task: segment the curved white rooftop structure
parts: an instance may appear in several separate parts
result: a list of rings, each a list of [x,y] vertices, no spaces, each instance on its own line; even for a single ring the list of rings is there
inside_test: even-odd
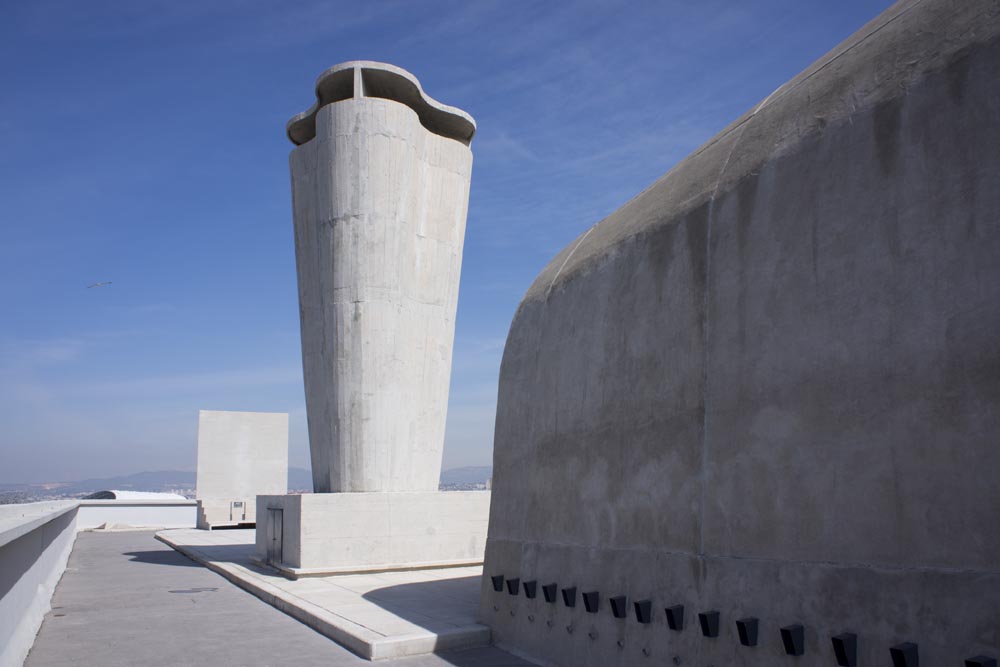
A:
[[[153,492],[146,492],[122,490],[104,490],[87,495],[84,499],[93,500],[187,500],[184,496],[175,493]]]

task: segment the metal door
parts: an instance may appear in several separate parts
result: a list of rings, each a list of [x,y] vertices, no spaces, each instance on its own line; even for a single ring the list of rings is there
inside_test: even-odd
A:
[[[268,508],[268,520],[267,527],[268,531],[267,552],[267,563],[274,565],[279,565],[282,563],[283,551],[283,510],[276,508]]]

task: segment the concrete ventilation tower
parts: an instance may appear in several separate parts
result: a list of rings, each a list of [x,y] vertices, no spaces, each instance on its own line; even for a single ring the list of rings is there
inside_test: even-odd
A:
[[[414,75],[390,65],[359,60],[334,66],[318,77],[315,105],[290,120],[286,132],[296,146],[290,157],[306,401],[315,494],[301,497],[262,496],[257,507],[271,513],[263,531],[258,513],[258,545],[262,561],[291,569],[332,571],[419,562],[460,563],[481,561],[490,494],[438,493],[452,358],[455,321],[472,163],[470,143],[477,126],[468,114],[427,97]],[[413,529],[422,538],[393,539]],[[298,533],[302,544],[287,536]],[[345,534],[348,523],[358,530]]]
[[[391,65],[352,61],[329,69],[316,82],[317,104],[288,122],[288,136],[296,146],[290,156],[305,385],[315,492],[400,491],[436,491],[439,483],[450,375],[455,321],[472,163],[470,144],[476,125],[468,114],[427,97],[412,74]]]

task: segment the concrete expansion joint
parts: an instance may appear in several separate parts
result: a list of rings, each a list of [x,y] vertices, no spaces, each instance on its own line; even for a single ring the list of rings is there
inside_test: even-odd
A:
[[[341,224],[354,222],[361,223],[367,223],[373,214],[365,212],[367,213],[348,213],[330,218],[325,218],[320,221],[319,225],[334,226]]]
[[[440,174],[445,174],[459,178],[464,180],[467,175],[462,171],[454,169],[448,165],[449,159],[447,162],[428,160],[425,164],[438,170]]]
[[[765,98],[737,127],[739,133],[733,141],[720,169],[708,201],[705,229],[704,292],[702,302],[704,321],[702,329],[702,348],[705,352],[702,362],[702,420],[699,475],[700,492],[699,509],[699,553],[704,553],[704,515],[707,487],[705,478],[707,473],[708,454],[709,406],[711,394],[709,369],[711,365],[710,352],[712,321],[710,305],[712,269],[712,236],[713,222],[716,216],[715,203],[728,166],[741,142],[746,129],[757,115],[783,87],[779,87]]]
[[[338,140],[353,139],[360,135],[367,137],[383,137],[393,139],[400,139],[412,146],[408,149],[413,151],[414,135],[403,132],[394,132],[387,128],[370,129],[360,120],[346,129],[340,129],[339,125],[332,134],[326,134],[316,137],[312,141],[319,145],[333,144]],[[365,116],[364,112],[359,108],[357,116]]]
[[[596,228],[598,223],[586,231],[578,240],[552,279],[545,293],[545,299],[547,301],[560,275],[565,267],[573,256],[576,251],[583,243],[586,239]]]
[[[834,54],[828,59],[816,67],[806,76],[792,85],[784,84],[773,91],[759,104],[754,108],[749,117],[734,126],[714,137],[690,154],[686,160],[696,157],[728,138],[732,133],[744,127],[745,122],[762,110],[765,105],[776,101],[810,81],[817,75],[843,57],[865,44],[876,34],[911,11],[924,0],[912,0],[912,2],[898,14],[876,27],[853,44]],[[632,199],[637,199],[647,191],[643,190]],[[857,110],[853,104],[853,92],[852,94],[852,112]],[[647,190],[655,186],[660,180],[652,185]]]
[[[363,298],[341,299],[332,299],[329,303],[336,304],[346,303],[357,304],[368,304],[383,303],[395,306],[399,306],[399,301],[404,300],[414,304],[439,309],[447,308],[449,304],[442,302],[426,301],[415,298],[406,294],[400,290],[389,292],[395,298]]]
[[[412,144],[413,137],[404,133],[392,132],[384,130],[370,130],[359,128],[356,132],[352,133],[355,135],[362,134],[367,138],[379,137],[391,139],[399,139]]]
[[[911,2],[900,12],[886,21],[876,26],[868,33],[861,37],[858,41],[837,53],[813,71],[794,86],[789,87],[788,92],[797,88],[813,78],[828,67],[832,65],[838,60],[865,44],[877,34],[897,21],[906,15],[923,2],[925,0],[911,0]]]

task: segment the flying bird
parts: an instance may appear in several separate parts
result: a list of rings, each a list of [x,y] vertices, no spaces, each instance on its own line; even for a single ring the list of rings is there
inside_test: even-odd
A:
[[[103,282],[98,282],[87,286],[87,289],[96,288],[94,287],[99,287],[112,284],[112,281],[105,281]]]

